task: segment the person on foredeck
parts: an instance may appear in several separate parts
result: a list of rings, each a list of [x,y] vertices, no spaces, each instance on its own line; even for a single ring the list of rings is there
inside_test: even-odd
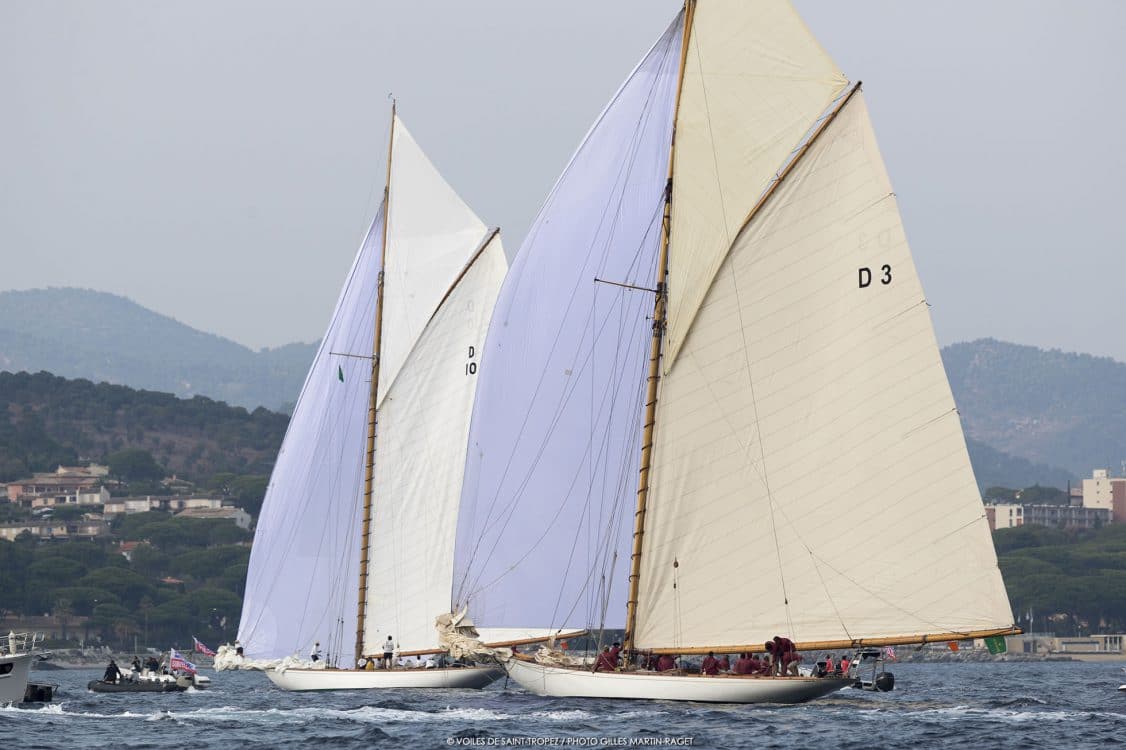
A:
[[[319,641],[317,641],[311,650],[310,655],[310,661],[316,662],[320,660],[321,656],[321,651]]]
[[[710,676],[714,676],[719,674],[719,660],[715,658],[714,652],[709,652],[707,656],[702,662],[701,667],[701,673]]]

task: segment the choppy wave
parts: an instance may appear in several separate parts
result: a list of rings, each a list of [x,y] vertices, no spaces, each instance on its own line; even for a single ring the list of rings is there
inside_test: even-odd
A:
[[[693,747],[745,748],[815,746],[825,744],[825,727],[832,727],[835,743],[846,749],[911,745],[945,750],[967,746],[1054,747],[1114,745],[1126,728],[1126,697],[1115,690],[1122,679],[1116,664],[907,665],[897,668],[897,689],[888,695],[854,690],[799,706],[751,706],[540,698],[499,684],[484,690],[345,691],[322,693],[289,693],[274,687],[258,673],[217,674],[210,688],[186,694],[93,694],[84,689],[90,673],[56,672],[62,686],[57,703],[32,707],[0,707],[0,725],[23,746],[55,750],[100,750],[108,745],[163,747],[189,739],[194,750],[330,747],[445,747],[450,739],[516,737],[693,737]]]

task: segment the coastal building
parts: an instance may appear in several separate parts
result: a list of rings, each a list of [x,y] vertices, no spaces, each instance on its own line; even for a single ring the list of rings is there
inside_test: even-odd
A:
[[[0,538],[9,541],[14,541],[25,532],[40,539],[50,540],[67,539],[91,539],[109,535],[110,531],[108,525],[102,520],[81,519],[70,521],[56,521],[49,519],[0,524]]]
[[[188,508],[176,514],[176,518],[217,519],[230,519],[236,526],[249,531],[252,519],[251,515],[240,508],[232,507],[220,507],[218,508]]]
[[[1126,642],[1126,634],[1096,634],[1088,636],[1055,636],[1049,633],[1029,633],[1005,637],[1009,653],[1015,654],[1036,655],[1048,657],[1054,656],[1087,661],[1118,660],[1126,659],[1126,651],[1123,646]]]
[[[177,512],[189,509],[218,509],[223,507],[223,498],[219,497],[199,496],[130,496],[109,499],[104,505],[104,514],[111,515],[132,514],[153,511]]]
[[[1023,525],[1024,521],[1022,505],[1008,503],[1001,503],[997,504],[986,504],[985,511],[991,532],[999,529],[1012,528]]]
[[[1113,522],[1113,517],[1110,509],[1104,508],[1078,507],[1061,505],[1024,505],[1023,509],[1024,525],[1030,524],[1065,529],[1098,529]]]
[[[30,478],[13,481],[5,486],[7,500],[27,508],[39,508],[65,504],[92,505],[102,504],[109,497],[109,493],[103,485],[109,468],[95,463],[84,467],[74,467],[60,466],[53,472],[36,473]]]
[[[1111,477],[1106,469],[1097,469],[1092,472],[1092,477],[1083,480],[1082,487],[1082,503],[1084,507],[1105,509],[1111,511],[1114,523],[1126,522],[1126,478]]]

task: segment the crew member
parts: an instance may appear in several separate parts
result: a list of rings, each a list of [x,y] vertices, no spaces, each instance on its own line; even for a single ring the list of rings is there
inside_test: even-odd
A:
[[[718,675],[719,671],[719,662],[715,657],[713,652],[709,652],[707,657],[703,661],[701,667],[701,672],[706,675],[713,676]]]

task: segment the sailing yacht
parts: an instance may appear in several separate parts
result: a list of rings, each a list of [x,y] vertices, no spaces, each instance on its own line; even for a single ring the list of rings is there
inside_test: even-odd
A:
[[[638,666],[638,656],[758,653],[779,634],[805,652],[1002,636],[1016,630],[928,310],[859,84],[850,84],[786,0],[690,0],[601,113],[550,194],[502,287],[485,350],[490,366],[478,387],[456,557],[455,602],[482,621],[625,628],[624,663],[612,672],[545,650],[535,657],[515,653],[503,665],[526,690],[545,695],[737,702],[801,703],[851,684],[840,677],[718,675],[647,671]]]
[[[271,665],[266,674],[280,688],[299,690],[395,687],[482,687],[504,673],[495,666],[470,665],[428,669],[361,669],[382,657],[386,638],[392,637],[396,658],[442,652],[434,616],[450,608],[453,544],[465,460],[468,429],[487,324],[507,265],[498,229],[486,227],[436,171],[393,109],[383,202],[360,247],[295,408],[268,487],[251,554],[238,640],[248,662]],[[306,662],[278,659],[315,652],[320,659]]]

